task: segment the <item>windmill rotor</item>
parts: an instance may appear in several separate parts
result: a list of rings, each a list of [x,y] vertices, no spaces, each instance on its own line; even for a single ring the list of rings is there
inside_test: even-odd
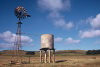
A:
[[[21,20],[25,18],[30,17],[30,16],[27,12],[27,11],[24,7],[20,6],[18,6],[15,10],[15,16],[19,19],[17,20]]]

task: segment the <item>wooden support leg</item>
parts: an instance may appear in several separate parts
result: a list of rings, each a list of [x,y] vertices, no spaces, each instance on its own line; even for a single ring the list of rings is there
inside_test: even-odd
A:
[[[40,62],[42,62],[42,51],[40,49]]]
[[[55,63],[55,50],[53,50],[53,63]]]
[[[51,50],[49,50],[49,63],[51,63]]]
[[[47,54],[45,50],[45,63],[47,63]]]

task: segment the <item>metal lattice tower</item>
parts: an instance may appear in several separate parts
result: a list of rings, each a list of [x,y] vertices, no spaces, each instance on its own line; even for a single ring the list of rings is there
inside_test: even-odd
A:
[[[14,13],[15,11],[15,16],[16,16],[18,20],[17,25],[17,29],[15,41],[15,45],[14,43],[15,47],[16,53],[15,53],[17,57],[17,63],[19,61],[18,57],[19,57],[21,53],[20,52],[22,44],[21,43],[21,26],[22,22],[21,21],[26,18],[31,16],[27,13],[27,11],[24,7],[20,6],[19,6],[15,9]]]

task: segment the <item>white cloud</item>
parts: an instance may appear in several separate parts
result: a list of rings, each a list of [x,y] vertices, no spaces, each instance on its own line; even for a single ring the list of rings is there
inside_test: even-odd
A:
[[[71,8],[70,7],[70,0],[39,0],[38,3],[40,7],[46,10],[53,11],[61,11],[67,9]]]
[[[7,32],[0,33],[0,39],[5,41],[8,42],[14,42],[15,38],[16,35],[11,33],[10,31],[5,31]]]
[[[70,23],[65,24],[65,28],[68,29],[70,29],[74,27],[74,24],[72,22],[68,22]]]
[[[63,38],[59,37],[58,37],[53,40],[56,42],[62,42],[63,40]]]
[[[70,44],[76,44],[80,43],[80,40],[75,40],[70,37],[64,40],[67,42],[65,43]]]
[[[99,30],[100,26],[100,13],[96,15],[96,17],[91,16],[91,17],[88,18],[83,22],[90,23],[88,24],[92,27],[88,30],[84,31],[79,31],[79,34],[81,38],[88,38],[99,37],[100,35],[100,28]]]
[[[55,37],[55,42],[61,42],[67,44],[76,44],[80,43],[80,40],[74,40],[74,39],[70,37],[66,38],[57,37],[56,39]]]
[[[26,43],[34,41],[28,36],[21,36],[22,42]]]
[[[14,43],[15,41],[16,34],[13,33],[9,31],[5,31],[7,32],[0,33],[0,39],[5,41],[9,43]],[[30,38],[31,37],[25,36],[21,35],[23,36],[21,36],[21,41],[26,43],[34,41]]]
[[[69,22],[65,23],[67,22],[63,19],[59,19],[57,20],[56,20],[54,24],[56,25],[54,26],[60,27],[64,29],[70,29],[74,27],[74,24],[71,22]]]
[[[14,45],[7,43],[0,43],[0,49],[3,49],[10,48],[14,47]]]
[[[14,46],[16,34],[13,33],[9,31],[5,31],[7,32],[0,33],[0,40],[3,40],[4,43],[0,43],[0,48],[6,46],[5,49],[7,47],[11,47],[13,43]],[[31,37],[25,36],[22,35],[21,37],[22,45],[26,45],[27,44],[32,43],[33,39],[29,38]]]
[[[90,17],[85,21],[89,22],[92,28],[100,28],[100,14],[97,14],[96,17],[90,16],[92,17]]]
[[[80,31],[80,37],[83,38],[89,38],[96,37],[100,36],[100,30],[90,30],[86,31]]]
[[[96,16],[96,17],[91,19],[91,23],[90,23],[93,28],[100,28],[100,14],[99,14],[97,15]]]
[[[58,19],[60,20],[55,20],[55,25],[61,27],[62,27],[66,24],[64,20],[62,19]]]
[[[71,22],[67,22],[64,18],[65,17],[61,15],[61,11],[69,10],[70,6],[71,8],[70,0],[39,0],[38,3],[39,6],[46,11],[49,11],[49,14],[48,15],[54,23],[55,26],[66,29],[70,29],[75,25]]]
[[[54,20],[57,20],[59,18],[64,18],[64,16],[60,15],[62,14],[58,12],[60,11],[53,11],[49,13],[49,17]]]

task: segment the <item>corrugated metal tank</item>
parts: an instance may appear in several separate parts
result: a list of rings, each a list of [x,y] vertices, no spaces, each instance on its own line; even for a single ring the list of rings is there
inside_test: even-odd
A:
[[[42,34],[41,37],[41,48],[46,48],[53,49],[54,47],[54,36],[51,34]]]

